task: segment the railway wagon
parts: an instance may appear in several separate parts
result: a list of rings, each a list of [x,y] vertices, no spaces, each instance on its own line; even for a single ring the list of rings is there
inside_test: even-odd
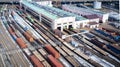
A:
[[[88,44],[88,45],[92,47],[99,52],[104,55],[109,55],[107,53],[98,47],[94,45],[90,42],[87,40],[83,38],[82,41],[83,41]]]
[[[47,61],[43,61],[42,63],[44,66],[45,67],[51,67],[51,66]]]
[[[54,33],[61,38],[62,36],[62,32],[60,30],[56,29],[55,28]]]
[[[98,46],[102,48],[105,47],[105,44],[101,42],[96,39],[91,39],[93,40],[87,40]]]
[[[76,62],[74,58],[69,56],[65,57],[70,64],[74,67],[79,67],[80,66],[78,62]]]
[[[23,34],[25,37],[29,42],[33,42],[34,40],[31,35],[30,35],[26,32],[23,33]]]
[[[11,24],[9,24],[13,31],[13,32],[17,32],[16,31],[15,27]]]
[[[51,55],[49,55],[47,56],[48,60],[53,67],[63,67],[63,66],[59,61],[58,63],[57,59],[56,59]]]
[[[21,48],[26,48],[27,47],[23,40],[20,38],[16,38],[16,41],[20,47]]]
[[[98,29],[94,29],[95,31],[105,36],[110,38],[111,39],[112,39],[117,42],[120,41],[120,36],[116,36],[114,37],[111,35],[103,31]]]
[[[33,23],[34,21],[29,14],[26,18],[31,22]]]
[[[12,25],[14,25],[16,29],[20,31],[20,33],[22,33],[29,42],[33,42],[33,39],[31,35],[25,31],[21,29],[19,25],[15,23]]]
[[[108,53],[98,47],[94,45],[93,44],[93,48],[100,52],[102,54],[106,56],[107,54],[108,56]]]
[[[24,31],[17,23],[12,24],[17,28],[15,29],[17,29],[22,33],[29,42],[33,42],[34,40],[32,36],[33,35],[29,33],[28,30]]]
[[[117,43],[115,41],[103,35],[101,35],[101,34],[94,31],[89,31],[93,34],[96,35],[105,40],[111,43]]]
[[[27,25],[23,19],[14,11],[11,12],[13,13],[11,13],[13,17],[16,21],[16,23],[18,23],[25,31],[29,29],[28,28],[26,25]],[[18,18],[19,18],[19,19],[18,20]]]
[[[117,57],[120,58],[120,57],[118,57],[118,56],[120,53],[119,51],[120,51],[120,50],[116,49],[116,48],[108,44],[106,45],[103,43],[97,40],[92,40],[92,44],[93,43],[98,46],[105,49],[106,50],[112,54]],[[117,54],[118,54],[118,55],[117,55]]]
[[[109,49],[115,53],[120,55],[120,49],[116,49],[116,48],[110,45],[106,45],[108,49]]]
[[[9,33],[12,34],[13,32],[12,28],[10,27],[7,28]]]
[[[36,50],[32,52],[39,60],[40,62],[41,60],[41,62],[45,60]]]
[[[45,51],[42,49],[38,49],[38,51],[43,55],[41,56],[46,56],[47,55],[46,51]]]
[[[113,35],[120,35],[120,33],[117,31],[112,30],[114,29],[102,28],[102,30],[104,30],[108,32]]]
[[[83,53],[78,51],[79,50],[74,50],[74,52],[78,54],[78,55],[82,57],[86,60],[89,60],[90,58],[88,56]]]
[[[16,34],[14,32],[12,34],[11,32],[11,37],[12,37],[15,42],[17,37]]]
[[[52,54],[55,58],[59,58],[60,56],[60,54],[53,48],[49,45],[45,45],[45,47],[44,47],[49,54]]]
[[[35,67],[44,67],[42,64],[35,55],[33,55],[29,56],[29,57]]]
[[[18,24],[14,22],[13,24],[16,29],[22,33],[25,32]]]
[[[59,47],[55,47],[59,53],[60,52],[64,57],[69,56]]]
[[[28,56],[30,56],[32,54],[28,48],[24,48],[26,49],[23,49],[24,53]]]
[[[24,36],[17,30],[16,32],[15,32],[17,36],[23,40],[25,44],[28,42]]]
[[[64,46],[60,47],[70,56],[73,56],[73,52],[68,49],[68,48]]]
[[[16,8],[20,9],[20,6],[18,5],[16,5]]]

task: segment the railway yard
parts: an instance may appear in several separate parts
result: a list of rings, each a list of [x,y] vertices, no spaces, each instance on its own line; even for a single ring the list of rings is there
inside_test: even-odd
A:
[[[43,21],[40,22],[39,20],[34,13],[30,12],[29,9],[25,11],[24,8],[20,7],[20,5],[0,5],[1,9],[0,16],[0,67],[119,67],[120,65],[120,30],[113,27],[106,23],[106,25],[102,24],[97,28],[90,29],[88,28],[84,28],[80,29],[72,30],[72,28],[68,29],[64,28],[62,32],[59,30],[52,31],[48,25]],[[107,27],[105,26],[108,25]]]

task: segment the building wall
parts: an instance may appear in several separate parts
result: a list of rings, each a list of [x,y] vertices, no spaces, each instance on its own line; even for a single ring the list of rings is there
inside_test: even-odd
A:
[[[61,27],[61,31],[63,31],[63,29],[66,25],[67,30],[69,27],[69,25],[73,25],[72,26],[75,30],[76,28],[75,24],[76,26],[75,22],[75,17],[63,17],[65,18],[61,18],[54,20],[52,27],[53,30],[59,28],[57,27]]]
[[[89,19],[89,22],[95,22],[99,23],[99,18],[94,18],[96,19]]]
[[[108,22],[109,14],[109,13],[105,14],[103,14],[102,21],[104,24],[107,20]]]
[[[92,28],[95,28],[99,26],[99,24],[95,24],[97,25],[91,25],[88,27]]]
[[[89,22],[89,20],[81,20],[83,21],[78,21],[74,22],[76,23],[76,28],[82,28],[86,26]]]
[[[37,3],[37,4],[45,6],[53,6],[52,3],[52,1],[40,1],[35,3]]]

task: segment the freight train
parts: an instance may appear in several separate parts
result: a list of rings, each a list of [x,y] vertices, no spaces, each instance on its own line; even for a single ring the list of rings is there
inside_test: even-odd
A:
[[[100,34],[110,38],[111,39],[112,39],[117,42],[119,42],[120,40],[120,36],[119,35],[117,36],[113,36],[99,29],[94,29],[94,31],[98,32],[96,33],[100,33]]]

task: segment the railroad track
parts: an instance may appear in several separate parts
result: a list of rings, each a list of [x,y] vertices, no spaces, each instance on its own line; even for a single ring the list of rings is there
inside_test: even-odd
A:
[[[12,57],[8,59],[11,59],[10,63],[11,63],[11,65],[13,65],[13,66],[29,66],[29,64],[28,61],[26,59],[23,54],[22,51],[18,48],[17,44],[12,39],[6,28],[5,27],[3,23],[3,21],[4,23],[7,23],[9,20],[6,21],[5,17],[4,20],[2,19],[2,25],[0,29],[2,30],[2,34],[1,35],[3,35],[4,34],[4,36],[0,38],[3,38],[4,41],[2,41],[4,43],[4,46],[6,48],[7,51],[9,51],[9,50],[19,49],[15,51],[12,51],[12,52],[6,52],[7,55],[8,55],[8,57]],[[3,17],[3,16],[2,16]],[[3,27],[2,26],[3,26]],[[3,28],[4,27],[4,28]],[[12,61],[12,62],[11,61]]]
[[[42,24],[38,22],[37,25],[38,23],[40,27],[44,29],[39,29],[41,30],[45,30],[41,32],[45,32],[43,33],[47,35],[45,36],[47,36],[54,42],[55,42],[59,45],[60,45],[63,44],[63,45],[62,46],[64,47],[61,47],[62,50],[68,54],[68,56],[73,56],[71,55],[76,54],[83,57],[84,59],[86,58],[81,55],[83,54],[81,54],[77,51],[72,50],[75,49],[71,47],[70,49],[70,45],[66,45],[68,46],[64,45],[65,43],[63,40],[62,41],[58,41],[59,39],[58,40],[55,38],[54,37],[56,37],[52,34],[51,33],[50,31],[49,34],[47,29],[46,31],[47,28],[42,25]],[[54,47],[56,48],[57,47],[53,46]],[[92,61],[93,62],[95,63],[96,62]],[[61,42],[64,42],[64,44],[63,43]],[[53,37],[51,37],[52,35]],[[88,60],[87,58],[86,60]],[[74,65],[76,65],[75,63]],[[57,41],[58,42],[56,42],[56,41]],[[59,44],[59,42],[60,42],[60,43]],[[74,52],[74,53],[73,54],[73,52]],[[69,60],[68,59],[68,61],[69,61]],[[74,59],[74,61],[75,61],[75,60]],[[91,61],[90,60],[90,62],[91,62]],[[97,65],[97,64],[96,63],[96,65]],[[98,65],[99,65],[99,64],[98,63]]]
[[[49,39],[49,40],[46,41],[48,41],[51,40],[52,38],[54,39],[53,41],[50,42],[52,44],[52,46],[56,49],[55,47],[56,47],[56,45],[53,46],[53,42],[55,44],[54,41],[56,41],[55,38],[53,38],[53,37],[51,38],[51,36],[49,36],[50,34],[47,31],[44,31],[44,33],[42,33],[42,36],[46,36],[44,38]],[[69,54],[68,56],[72,54],[72,51],[68,49],[68,48],[63,45],[63,48],[59,48],[64,51],[63,52],[65,52]],[[43,32],[44,28],[41,28],[38,32],[40,32],[40,30],[42,30],[42,32]],[[47,35],[43,35],[44,34],[46,33]],[[73,66],[77,64],[74,64]],[[67,51],[69,51],[68,53]],[[69,58],[71,58],[70,56]],[[75,62],[75,60],[73,60]],[[78,63],[77,65],[79,65]],[[72,64],[72,61],[71,64]],[[50,37],[48,38],[48,37]],[[47,29],[47,28],[46,28]],[[41,35],[41,34],[40,34]],[[47,37],[48,36],[48,37]],[[50,39],[49,38],[50,38]],[[51,42],[52,42],[52,43]],[[60,44],[61,44],[61,43]],[[64,48],[65,48],[65,49]],[[64,49],[64,50],[63,50]],[[62,53],[63,54],[63,53]],[[65,54],[65,53],[64,53]],[[69,54],[70,53],[70,54]],[[69,61],[70,62],[70,61]]]
[[[36,25],[39,29],[39,31],[37,28],[37,33],[38,31],[41,35],[42,34],[42,38],[43,37],[47,40],[52,40],[54,42],[60,45],[61,43],[63,47],[60,47],[60,49],[61,49],[67,53],[67,55],[72,56],[74,55],[72,54],[77,54],[77,55],[81,56],[85,59],[90,61],[88,62],[90,62],[94,63],[92,62],[97,63],[95,62],[90,59],[86,57],[84,57],[82,56],[86,56],[83,54],[82,54],[76,50],[73,49],[75,48],[71,49],[73,48],[69,48],[71,47],[69,46],[62,40],[49,31],[48,30],[48,29],[36,20],[35,19],[33,19],[37,22],[32,24]],[[55,47],[57,47],[57,45],[53,45],[55,46],[51,45],[56,49],[59,49]],[[65,54],[61,52],[62,56],[63,55]],[[98,66],[99,64],[98,65],[96,64],[95,66]],[[43,34],[45,34],[44,36]],[[70,58],[72,58],[71,56]],[[37,26],[38,25],[40,26]],[[35,30],[36,30],[36,29],[35,28]],[[49,32],[49,33],[48,34],[48,32]],[[48,37],[47,38],[47,36],[48,36]],[[53,37],[52,38],[52,36],[53,36]],[[56,40],[57,39],[59,40]],[[58,42],[59,42],[60,43],[58,43]],[[73,53],[73,52],[74,52],[75,53]],[[68,58],[68,57],[67,56],[67,58]],[[69,61],[69,60],[68,59],[68,61]],[[75,65],[76,65],[76,64],[75,63]]]
[[[20,48],[15,47],[18,45],[14,42],[13,41],[8,33],[8,32],[5,28],[5,26],[3,29],[2,25],[0,29],[2,30],[1,36],[1,38],[0,39],[3,38],[1,41],[2,41],[4,46],[6,49],[6,50],[10,50],[15,49],[17,48],[18,49]],[[16,53],[14,54],[7,54],[10,58],[12,62],[9,63],[13,63],[10,65],[17,66],[29,66],[28,62],[26,60],[23,56],[23,53],[16,51]],[[2,36],[3,35],[4,33],[4,36]],[[20,54],[21,54],[21,55],[20,56]]]

